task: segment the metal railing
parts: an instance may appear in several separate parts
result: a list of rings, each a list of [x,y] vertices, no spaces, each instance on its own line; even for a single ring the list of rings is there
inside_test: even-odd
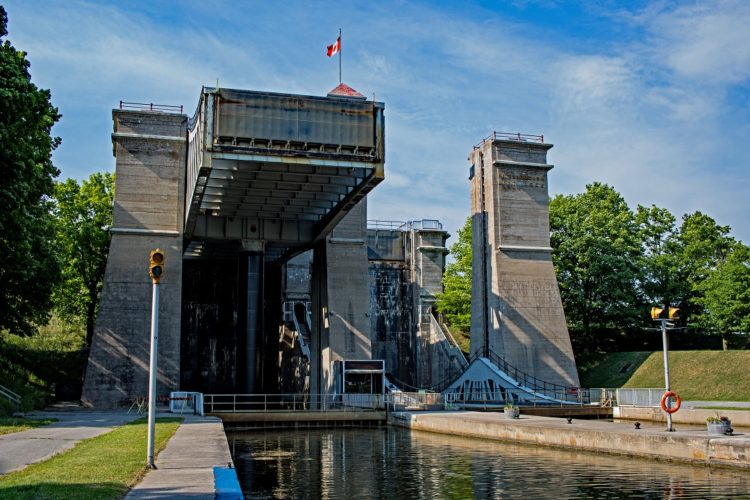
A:
[[[429,219],[423,219],[421,220],[415,220],[406,222],[400,221],[374,220],[367,220],[367,229],[400,231],[423,230],[442,230],[443,228],[442,224],[439,220]]]
[[[490,140],[506,140],[520,142],[533,142],[544,143],[544,135],[537,135],[516,133],[500,132],[493,131],[493,133],[484,139],[478,144],[474,146],[474,149],[479,149],[484,142]]]
[[[17,410],[20,409],[21,403],[21,396],[16,393],[8,388],[0,384],[0,396],[6,399],[11,403],[15,405]]]
[[[661,399],[665,391],[665,388],[619,388],[615,390],[616,392],[616,405],[621,406],[656,407],[660,407]]]
[[[465,407],[480,407],[489,408],[503,406],[510,404],[531,407],[559,407],[582,406],[594,406],[601,405],[602,395],[599,389],[580,389],[573,393],[566,391],[548,391],[544,393],[530,393],[522,389],[498,388],[493,391],[479,389],[471,391],[459,391],[443,393],[446,409]]]
[[[209,413],[229,413],[318,412],[347,411],[383,411],[386,406],[386,396],[378,394],[204,394],[204,412]]]
[[[568,393],[577,391],[581,388],[562,385],[545,381],[520,370],[492,351],[490,349],[488,359],[510,377],[521,385],[540,393]],[[470,362],[478,357],[482,357],[482,353],[477,352],[471,357]]]
[[[120,100],[119,103],[119,109],[124,110],[128,109],[132,110],[151,111],[171,113],[183,113],[183,105],[170,105],[150,103],[129,102]]]
[[[398,230],[402,231],[405,230],[407,223],[402,221],[371,220],[367,220],[367,229],[384,230]]]
[[[451,346],[451,351],[456,355],[459,360],[459,362],[463,368],[467,367],[469,363],[458,343],[446,324],[440,321],[435,312],[431,311],[431,323],[436,330],[440,332]]]

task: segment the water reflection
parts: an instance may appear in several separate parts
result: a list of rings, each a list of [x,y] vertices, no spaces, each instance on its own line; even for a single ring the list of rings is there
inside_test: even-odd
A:
[[[409,431],[398,428],[381,429],[351,429],[228,433],[239,477],[247,498],[405,498],[412,499],[453,498],[553,498],[557,499],[610,498],[750,498],[750,476],[747,472],[676,464],[581,452],[535,447]]]

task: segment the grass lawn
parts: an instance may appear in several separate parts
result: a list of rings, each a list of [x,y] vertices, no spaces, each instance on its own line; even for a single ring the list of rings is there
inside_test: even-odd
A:
[[[728,351],[670,351],[669,356],[671,388],[684,400],[733,401],[750,401],[750,350],[730,350]],[[659,388],[664,386],[663,352],[631,352],[600,354],[579,360],[579,368],[583,387],[593,387]]]
[[[54,419],[32,419],[20,418],[0,417],[0,435],[8,434],[18,432],[40,426],[47,425],[58,420]]]
[[[65,498],[70,499],[120,499],[145,473],[147,430],[146,419],[141,419],[132,423],[124,425],[106,434],[82,441],[72,449],[39,463],[31,465],[20,471],[0,477],[0,498],[31,499]],[[157,419],[155,442],[156,451],[161,451],[182,422],[180,418]]]
[[[750,350],[731,350],[729,351],[670,351],[669,356],[671,388],[684,400],[745,401],[750,401]],[[655,352],[646,360],[623,387],[664,387],[663,352]]]
[[[651,356],[652,352],[620,352],[604,354],[600,353],[580,357],[577,361],[582,387],[594,387],[615,388],[623,386],[633,375],[640,366]]]

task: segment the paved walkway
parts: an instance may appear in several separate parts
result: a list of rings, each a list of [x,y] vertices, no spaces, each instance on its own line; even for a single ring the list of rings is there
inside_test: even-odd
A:
[[[0,436],[0,475],[24,468],[30,464],[45,460],[76,445],[79,441],[103,434],[138,417],[134,411],[129,414],[125,411],[101,411],[80,410],[67,412],[44,411],[34,412],[28,416],[43,418],[55,418],[59,421],[47,426]]]
[[[213,467],[234,467],[221,420],[213,417],[199,417],[190,415],[184,416],[185,420],[156,459],[156,469],[148,472],[142,481],[131,490],[125,498],[129,500],[176,498],[204,499],[213,500],[216,494]]]
[[[710,407],[720,407],[728,409],[737,408],[750,408],[750,402],[741,402],[729,401],[683,401],[682,406],[687,408]]]

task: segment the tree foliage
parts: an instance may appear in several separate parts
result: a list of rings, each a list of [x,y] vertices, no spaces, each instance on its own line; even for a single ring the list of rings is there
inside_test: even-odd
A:
[[[551,200],[549,208],[553,259],[568,322],[579,343],[587,347],[595,344],[597,330],[621,327],[630,327],[638,321],[638,259],[641,249],[638,230],[634,215],[620,194],[608,185],[595,183],[588,186],[584,193],[578,195],[558,196]]]
[[[451,325],[465,331],[469,331],[471,320],[470,314],[472,279],[472,227],[471,218],[467,218],[463,227],[458,230],[458,240],[449,248],[454,260],[446,266],[443,278],[444,291],[438,298],[437,305],[438,309],[446,318]]]
[[[42,324],[46,322],[51,304],[51,286],[57,281],[59,274],[59,263],[54,250],[54,226],[50,211],[49,197],[53,193],[54,179],[59,173],[51,162],[51,153],[59,145],[60,139],[51,136],[52,125],[61,117],[50,101],[50,92],[36,87],[31,81],[30,66],[24,52],[16,50],[6,38],[7,32],[7,14],[0,5],[0,173],[0,256],[0,327],[21,334],[32,333],[35,324]]]
[[[724,260],[717,265],[698,286],[701,295],[696,300],[703,308],[700,314],[695,317],[696,324],[710,331],[718,333],[722,336],[724,349],[728,347],[728,335],[733,332],[750,332],[750,247],[737,242],[731,249]]]
[[[114,192],[114,176],[109,173],[94,173],[80,184],[72,179],[56,184],[54,206],[58,250],[64,263],[62,272],[63,278],[54,295],[55,308],[64,319],[86,324],[88,346],[92,340],[95,318],[100,297],[110,240],[109,230],[112,223],[112,208]]]

